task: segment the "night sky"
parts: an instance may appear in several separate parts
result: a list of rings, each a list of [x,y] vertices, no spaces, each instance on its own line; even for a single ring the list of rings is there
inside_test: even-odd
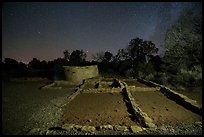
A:
[[[75,49],[84,50],[87,54],[87,60],[91,59],[92,55],[98,52],[109,51],[115,55],[119,49],[125,48],[130,40],[137,37],[147,40],[151,40],[160,50],[159,54],[162,54],[164,50],[163,46],[166,29],[172,25],[178,18],[183,9],[192,7],[194,3],[188,2],[165,2],[161,3],[151,2],[128,2],[120,3],[122,2],[109,3],[111,2],[103,3],[99,2],[93,3],[83,2],[85,3],[57,2],[46,2],[48,3],[40,2],[20,2],[16,3],[13,2],[9,3],[3,3],[2,12],[2,59],[7,58],[11,58],[27,63],[33,59],[34,57],[42,61],[43,60],[49,61],[63,56],[63,51],[67,49],[70,53]]]

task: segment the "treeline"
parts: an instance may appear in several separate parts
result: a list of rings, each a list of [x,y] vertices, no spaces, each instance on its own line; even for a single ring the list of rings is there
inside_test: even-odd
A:
[[[4,62],[2,62],[2,77],[3,79],[7,79],[15,77],[45,77],[54,80],[64,79],[64,73],[63,66],[78,66],[91,65],[91,62],[85,60],[86,56],[86,54],[81,50],[76,50],[72,52],[72,53],[69,57],[69,61],[66,57],[66,52],[64,53],[65,57],[63,58],[58,58],[51,61],[44,61],[46,60],[40,61],[39,59],[35,58],[34,58],[27,64],[21,63],[23,62],[18,62],[14,59],[9,58],[5,58]]]
[[[142,67],[146,68],[141,71],[147,75],[155,71],[160,71],[161,59],[158,55],[156,56],[151,55],[152,53],[156,53],[158,50],[155,45],[155,44],[150,41],[145,41],[139,38],[131,39],[130,43],[126,49],[122,49],[118,50],[118,54],[114,56],[111,52],[106,51],[106,52],[97,53],[92,57],[95,58],[91,61],[86,61],[86,53],[82,50],[75,50],[71,53],[67,50],[64,51],[64,57],[55,59],[51,61],[46,62],[45,60],[41,61],[37,58],[33,58],[27,65],[21,62],[18,62],[14,59],[9,58],[5,58],[4,62],[2,62],[3,70],[3,78],[18,77],[31,77],[36,76],[45,77],[56,80],[61,79],[65,79],[63,66],[81,66],[94,65],[98,65],[99,71],[102,74],[108,74],[106,73],[127,76],[132,76],[137,77],[139,72]]]
[[[159,83],[168,86],[168,87],[180,89],[187,88],[202,86],[202,12],[203,11],[199,10],[196,12],[185,11],[180,17],[177,22],[168,29],[165,37],[165,45],[166,51],[163,57],[157,56],[158,49],[155,44],[151,41],[147,41],[137,37],[129,41],[127,47],[118,50],[117,54],[114,56],[110,51],[100,52],[95,54],[92,61],[86,61],[86,53],[82,50],[75,50],[71,53],[67,50],[64,51],[64,57],[56,59],[52,61],[41,61],[35,58],[34,57],[32,61],[31,60],[27,66],[21,62],[19,63],[13,59],[6,58],[4,62],[2,62],[3,68],[3,72],[2,74],[6,76],[4,77],[13,76],[17,77],[22,76],[38,76],[47,77],[53,79],[64,79],[64,75],[63,66],[70,65],[74,66],[93,65],[98,65],[99,71],[102,74],[113,74],[126,76],[135,78],[139,77]]]

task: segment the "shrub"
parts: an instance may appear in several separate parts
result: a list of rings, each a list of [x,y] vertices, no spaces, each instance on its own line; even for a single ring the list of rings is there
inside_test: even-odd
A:
[[[142,72],[140,71],[139,70],[138,75],[140,78],[145,78],[146,75]]]
[[[155,72],[155,70],[153,64],[151,62],[147,63],[143,62],[145,63],[138,63],[138,73],[139,71],[143,73],[147,76],[150,74]]]
[[[132,77],[135,73],[134,69],[132,68],[128,69],[125,71],[125,76],[130,77]]]
[[[182,84],[189,89],[189,87],[202,86],[202,70],[201,66],[197,65],[198,66],[194,66],[191,70],[184,69],[181,69],[179,76],[180,75],[181,75],[183,82],[186,82]]]
[[[167,83],[168,77],[166,73],[159,72],[155,72],[154,75],[154,80],[153,81],[159,84],[163,85],[167,85]]]
[[[144,78],[149,81],[154,81],[155,79],[153,74],[152,73],[148,75]]]

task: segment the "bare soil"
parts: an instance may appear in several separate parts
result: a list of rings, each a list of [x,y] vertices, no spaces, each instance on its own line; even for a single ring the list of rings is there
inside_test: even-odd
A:
[[[128,113],[126,105],[124,101],[123,100],[123,96],[119,93],[83,93],[79,95],[66,106],[62,120],[63,124],[67,123],[70,124],[86,125],[97,126],[110,124],[113,125],[125,125],[129,126],[139,124],[133,119],[132,118],[132,114]]]
[[[153,122],[158,126],[165,125],[163,124],[174,125],[178,123],[176,122],[188,123],[192,123],[200,121],[202,121],[202,117],[199,115],[194,113],[173,101],[169,99],[160,92],[158,91],[131,91],[131,92],[135,99],[135,101],[144,112],[151,118],[152,118]]]
[[[202,105],[202,88],[196,88],[198,89],[193,89],[189,91],[187,90],[174,90],[177,92],[186,96],[191,99],[196,100],[199,105]]]
[[[135,80],[130,80],[132,79],[128,80],[124,80],[125,83],[129,86],[142,87],[148,87],[148,86]]]
[[[84,93],[80,94],[66,106],[66,108],[64,112],[59,111],[60,106],[66,102],[68,97],[75,92],[73,88],[69,88],[58,90],[54,90],[48,89],[44,90],[40,90],[41,87],[51,82],[50,80],[45,80],[34,78],[36,79],[23,79],[11,81],[2,81],[2,133],[6,135],[25,135],[31,128],[46,128],[59,126],[64,123],[69,123],[83,125],[91,125],[96,126],[109,124],[114,125],[126,125],[128,126],[138,124],[137,121],[132,120],[132,116],[129,112],[123,97],[120,93]],[[132,94],[142,110],[152,118],[156,125],[160,126],[165,124],[174,126],[174,133],[172,132],[171,128],[167,129],[168,133],[164,132],[164,134],[203,134],[201,128],[192,124],[198,121],[202,121],[202,116],[196,114],[177,104],[159,92],[145,91],[131,91]],[[196,100],[202,104],[202,92],[188,92],[183,91],[179,92],[191,98]],[[130,81],[125,81],[128,85],[132,86],[147,87],[143,84]],[[175,125],[183,122],[183,128],[179,128]],[[92,88],[94,84],[90,84],[87,88]],[[162,133],[159,130],[158,134]],[[110,134],[116,134],[114,132]]]

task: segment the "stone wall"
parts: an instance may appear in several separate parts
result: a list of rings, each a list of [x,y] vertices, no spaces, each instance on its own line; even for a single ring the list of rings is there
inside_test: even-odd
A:
[[[82,83],[84,79],[93,78],[99,76],[99,74],[97,65],[93,65],[91,66],[64,66],[63,65],[64,69],[66,80],[77,84],[81,84]]]

